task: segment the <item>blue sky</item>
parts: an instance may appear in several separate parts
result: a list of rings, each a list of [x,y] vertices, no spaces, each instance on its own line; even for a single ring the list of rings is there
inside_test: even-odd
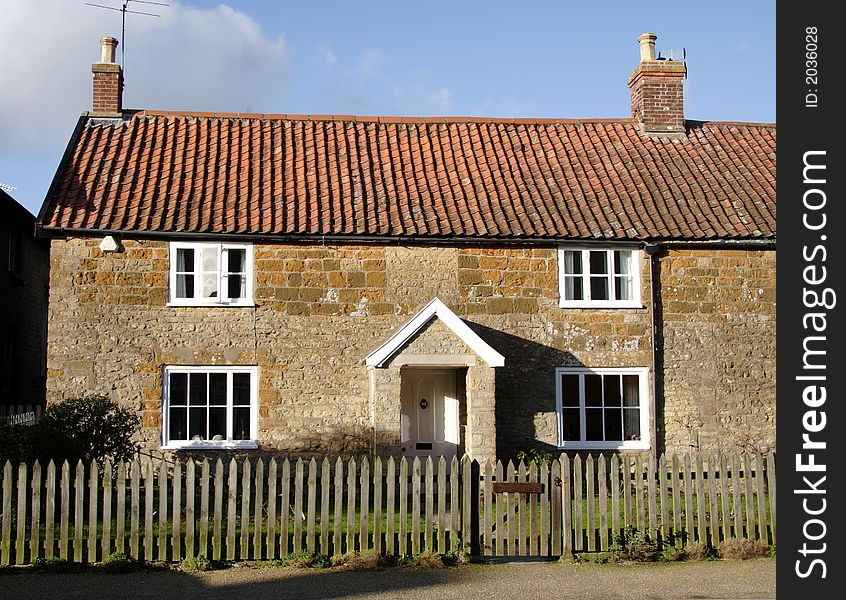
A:
[[[130,9],[155,12],[161,17],[127,15],[124,107],[135,108],[271,113],[585,118],[630,116],[630,95],[625,81],[639,59],[636,37],[642,32],[655,32],[658,51],[686,47],[688,75],[685,85],[685,114],[688,119],[765,122],[775,121],[775,3],[762,1],[697,3],[440,1],[248,1],[164,0],[171,6],[163,7],[130,2]],[[80,112],[91,108],[91,63],[99,59],[99,36],[120,36],[120,13],[87,7],[82,0],[0,0],[0,82],[0,183],[18,187],[9,193],[34,213],[38,211]],[[91,0],[96,3],[119,7],[122,0]]]

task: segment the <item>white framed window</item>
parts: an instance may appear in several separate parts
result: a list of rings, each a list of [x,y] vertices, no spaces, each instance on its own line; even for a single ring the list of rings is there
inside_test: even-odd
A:
[[[640,250],[631,248],[590,248],[560,247],[558,252],[560,306],[572,308],[588,307],[629,308],[642,307],[641,298],[640,276],[641,254]]]
[[[560,449],[649,449],[649,407],[647,382],[648,368],[565,368],[556,368],[556,400],[558,424],[558,444]]]
[[[170,259],[170,304],[194,306],[203,305],[253,306],[253,248],[251,244],[205,243],[171,242],[169,255]]]
[[[162,442],[165,449],[195,448],[250,449],[257,448],[257,390],[258,368],[254,366],[168,366],[164,368],[163,383],[163,411]]]

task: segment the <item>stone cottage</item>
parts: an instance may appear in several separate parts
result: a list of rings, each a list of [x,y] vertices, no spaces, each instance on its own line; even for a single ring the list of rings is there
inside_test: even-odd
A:
[[[48,400],[98,391],[140,411],[147,447],[166,450],[249,450],[307,455],[360,452],[400,455],[438,454],[509,458],[522,449],[687,451],[692,448],[773,448],[775,437],[775,127],[767,124],[685,121],[683,107],[684,62],[656,59],[654,34],[640,36],[640,61],[630,76],[632,118],[594,120],[382,117],[161,112],[122,108],[120,67],[114,63],[115,39],[104,37],[102,62],[94,64],[94,106],[78,122],[39,216],[39,232],[51,241]]]

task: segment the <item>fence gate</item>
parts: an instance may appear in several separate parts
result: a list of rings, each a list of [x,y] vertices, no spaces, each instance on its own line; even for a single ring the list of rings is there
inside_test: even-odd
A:
[[[481,553],[485,556],[529,556],[544,557],[561,555],[561,489],[560,466],[558,462],[536,464],[520,462],[516,468],[512,461],[504,467],[499,460],[496,465],[486,464],[484,470],[480,487],[480,519]]]

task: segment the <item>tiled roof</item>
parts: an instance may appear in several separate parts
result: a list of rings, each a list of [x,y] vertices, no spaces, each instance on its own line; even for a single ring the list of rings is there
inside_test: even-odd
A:
[[[299,235],[454,237],[504,239],[572,238],[583,239],[771,239],[775,237],[775,126],[761,124],[689,122],[687,139],[642,137],[633,119],[589,120],[360,117],[149,112],[137,112],[121,125],[87,119],[71,148],[42,213],[42,225],[48,229]]]

